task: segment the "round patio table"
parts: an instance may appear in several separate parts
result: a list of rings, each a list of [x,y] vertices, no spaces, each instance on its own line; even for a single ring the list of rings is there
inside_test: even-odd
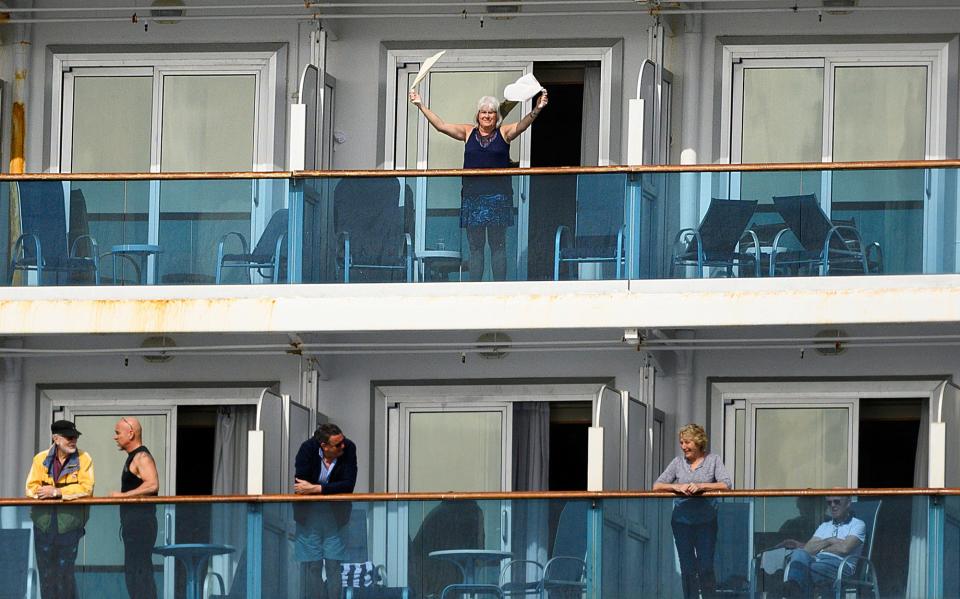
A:
[[[183,565],[186,572],[186,599],[202,599],[202,586],[207,564],[211,556],[233,553],[236,549],[227,545],[196,543],[185,543],[153,547],[153,553],[164,556],[173,557]]]

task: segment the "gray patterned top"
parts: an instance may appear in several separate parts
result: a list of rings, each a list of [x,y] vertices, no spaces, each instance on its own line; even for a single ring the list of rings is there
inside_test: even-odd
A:
[[[682,455],[673,459],[656,481],[658,483],[675,484],[723,482],[732,490],[733,482],[718,454],[708,453],[704,458],[699,467],[695,470],[691,469],[690,465]],[[674,500],[674,512],[672,517],[673,521],[688,524],[700,523],[710,521],[716,517],[716,500],[699,497],[679,497]]]

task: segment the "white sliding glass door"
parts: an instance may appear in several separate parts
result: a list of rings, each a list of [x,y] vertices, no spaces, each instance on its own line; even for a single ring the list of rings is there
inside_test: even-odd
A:
[[[829,46],[808,47],[770,47],[754,52],[738,47],[728,50],[731,69],[729,77],[730,119],[725,125],[730,163],[767,163],[889,161],[936,159],[944,157],[945,85],[941,52],[935,48],[889,50],[885,48]],[[824,212],[835,221],[857,226],[866,244],[878,243],[883,253],[882,272],[889,274],[922,272],[938,260],[936,246],[924,241],[932,235],[937,224],[930,221],[939,210],[933,191],[939,183],[921,169],[879,171],[802,171],[731,174],[729,197],[759,201],[755,223],[768,224],[782,222],[772,203],[772,196],[815,194]]]
[[[135,416],[141,422],[143,444],[148,447],[156,462],[161,495],[173,495],[172,465],[176,462],[176,409],[171,406],[141,406],[121,410],[116,407],[68,406],[63,409],[63,417],[73,421],[81,434],[79,447],[94,457],[96,480],[95,495],[102,497],[120,489],[120,475],[127,457],[126,453],[118,449],[113,439],[115,427],[121,417]],[[77,566],[122,571],[124,562],[123,544],[118,542],[119,514],[117,506],[100,505],[91,510],[77,562]],[[155,512],[157,524],[156,546],[174,542],[173,508],[158,506]],[[173,597],[174,559],[153,556],[154,565],[163,565],[163,596]]]
[[[275,99],[270,90],[276,58],[268,54],[206,57],[169,55],[152,58],[108,55],[101,58],[58,56],[55,64],[62,70],[62,79],[54,81],[54,93],[60,92],[54,116],[58,122],[51,167],[62,172],[243,172],[274,169]],[[146,273],[139,272],[136,261],[124,260],[104,264],[108,283],[153,282],[173,284],[213,282],[217,241],[227,232],[239,231],[252,242],[274,211],[285,204],[284,194],[250,180],[182,181],[73,181],[73,200],[83,199],[89,229],[104,253],[119,245],[153,245],[160,250],[149,254]]]

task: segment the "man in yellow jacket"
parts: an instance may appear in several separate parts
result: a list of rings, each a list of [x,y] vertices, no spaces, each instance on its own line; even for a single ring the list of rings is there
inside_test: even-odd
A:
[[[83,535],[88,512],[86,506],[66,506],[60,500],[66,501],[92,495],[94,486],[94,472],[92,459],[88,453],[78,450],[77,443],[80,433],[72,422],[60,419],[51,425],[52,447],[35,455],[26,483],[26,496],[41,500],[57,500],[53,506],[34,506],[31,515],[34,525],[34,537],[41,593],[44,598],[76,599],[75,563],[80,539]]]

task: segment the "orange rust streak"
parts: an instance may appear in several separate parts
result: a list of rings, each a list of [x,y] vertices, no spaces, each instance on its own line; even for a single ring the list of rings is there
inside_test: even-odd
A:
[[[22,102],[17,102],[13,104],[12,116],[11,149],[11,156],[9,166],[9,172],[12,174],[23,174],[25,170],[24,148],[25,144],[25,108]],[[20,73],[17,73],[17,77],[20,77]]]

